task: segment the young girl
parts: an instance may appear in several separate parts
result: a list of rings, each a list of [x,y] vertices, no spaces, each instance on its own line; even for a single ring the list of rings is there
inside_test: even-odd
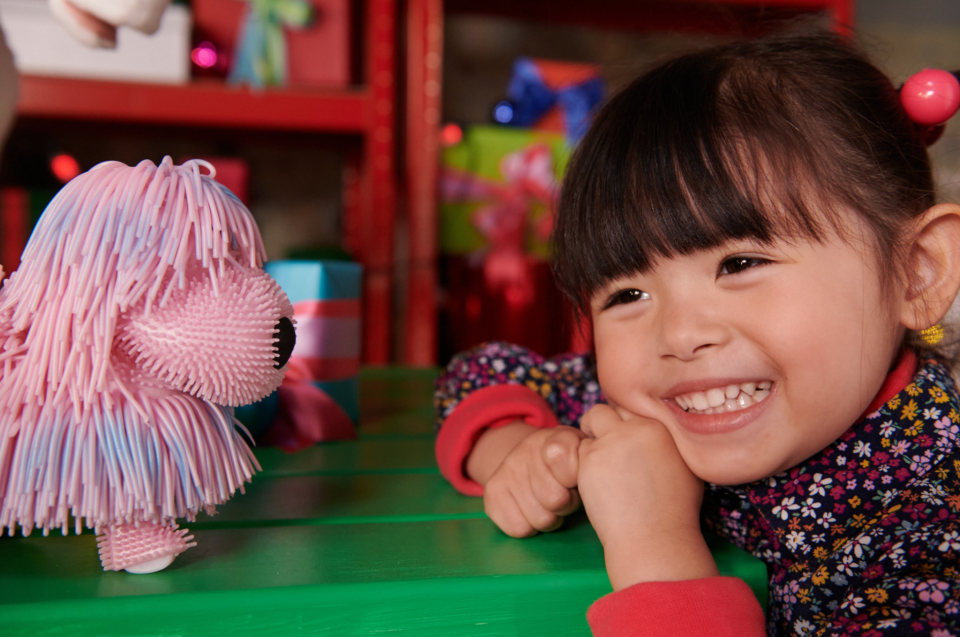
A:
[[[445,476],[463,493],[483,495],[489,517],[508,534],[520,537],[554,529],[582,502],[602,542],[613,592],[593,605],[587,615],[595,635],[818,635],[960,634],[960,399],[943,361],[932,348],[942,334],[939,324],[960,288],[960,205],[936,203],[923,129],[910,121],[890,80],[834,34],[794,34],[726,45],[673,59],[640,77],[604,108],[568,166],[555,230],[556,270],[562,288],[593,321],[594,353],[547,359],[505,344],[489,344],[458,356],[438,382],[438,461]],[[771,594],[767,620],[743,581],[721,577],[701,534],[700,521],[768,564]]]

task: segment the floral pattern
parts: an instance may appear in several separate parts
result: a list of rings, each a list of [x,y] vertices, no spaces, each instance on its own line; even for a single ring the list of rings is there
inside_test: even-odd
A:
[[[930,359],[922,364],[912,382],[875,412],[864,417],[833,444],[791,470],[759,482],[731,487],[708,485],[703,512],[706,525],[767,563],[770,576],[769,634],[781,636],[848,636],[878,637],[907,634],[960,637],[960,399],[945,367]],[[589,356],[567,355],[547,360],[516,346],[490,342],[455,358],[438,381],[435,402],[438,427],[463,398],[482,387],[506,383],[523,384],[545,398],[562,423],[576,426],[584,412],[604,399]]]
[[[580,417],[596,403],[605,402],[596,377],[592,357],[587,354],[565,354],[548,360],[521,347],[500,342],[489,342],[455,356],[437,381],[434,401],[437,430],[460,402],[471,393],[488,386],[507,384],[524,385],[544,398],[553,410],[561,424],[578,426]]]

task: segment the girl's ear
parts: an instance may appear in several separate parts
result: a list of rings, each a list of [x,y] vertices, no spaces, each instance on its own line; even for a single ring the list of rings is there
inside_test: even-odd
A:
[[[920,217],[909,253],[905,302],[901,315],[901,323],[908,329],[919,331],[937,324],[946,314],[960,290],[960,205],[949,203],[934,205]]]

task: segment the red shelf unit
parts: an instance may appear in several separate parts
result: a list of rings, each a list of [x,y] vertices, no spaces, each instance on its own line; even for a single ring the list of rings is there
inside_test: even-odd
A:
[[[271,131],[326,132],[360,137],[359,151],[347,158],[344,199],[344,242],[365,266],[363,360],[367,364],[382,365],[391,361],[394,230],[396,215],[396,66],[397,8],[395,0],[365,0],[363,33],[364,84],[358,88],[332,89],[270,89],[258,90],[211,81],[198,81],[185,85],[164,85],[31,76],[21,76],[17,112],[20,117],[65,121],[103,121],[155,125],[255,129]]]
[[[437,202],[440,108],[442,89],[443,24],[444,12],[499,16],[523,20],[639,31],[691,31],[750,34],[770,29],[778,21],[812,13],[823,14],[836,31],[848,32],[854,21],[854,0],[600,0],[593,2],[569,0],[406,0],[407,75],[405,137],[408,141],[404,154],[409,231],[407,303],[404,320],[406,337],[402,345],[401,363],[414,366],[428,366],[436,363],[437,341]]]
[[[321,91],[253,90],[244,86],[229,85],[216,81],[197,82],[187,85],[146,84],[33,76],[21,76],[18,112],[22,116],[68,120],[89,120],[191,126],[206,126],[362,134],[366,127],[370,99],[366,90]]]

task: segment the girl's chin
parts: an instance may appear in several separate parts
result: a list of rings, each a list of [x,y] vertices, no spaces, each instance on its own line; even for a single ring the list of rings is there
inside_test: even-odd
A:
[[[706,483],[719,486],[732,486],[751,483],[764,480],[776,474],[765,468],[757,467],[745,467],[741,466],[734,469],[728,467],[691,469],[695,475]]]

